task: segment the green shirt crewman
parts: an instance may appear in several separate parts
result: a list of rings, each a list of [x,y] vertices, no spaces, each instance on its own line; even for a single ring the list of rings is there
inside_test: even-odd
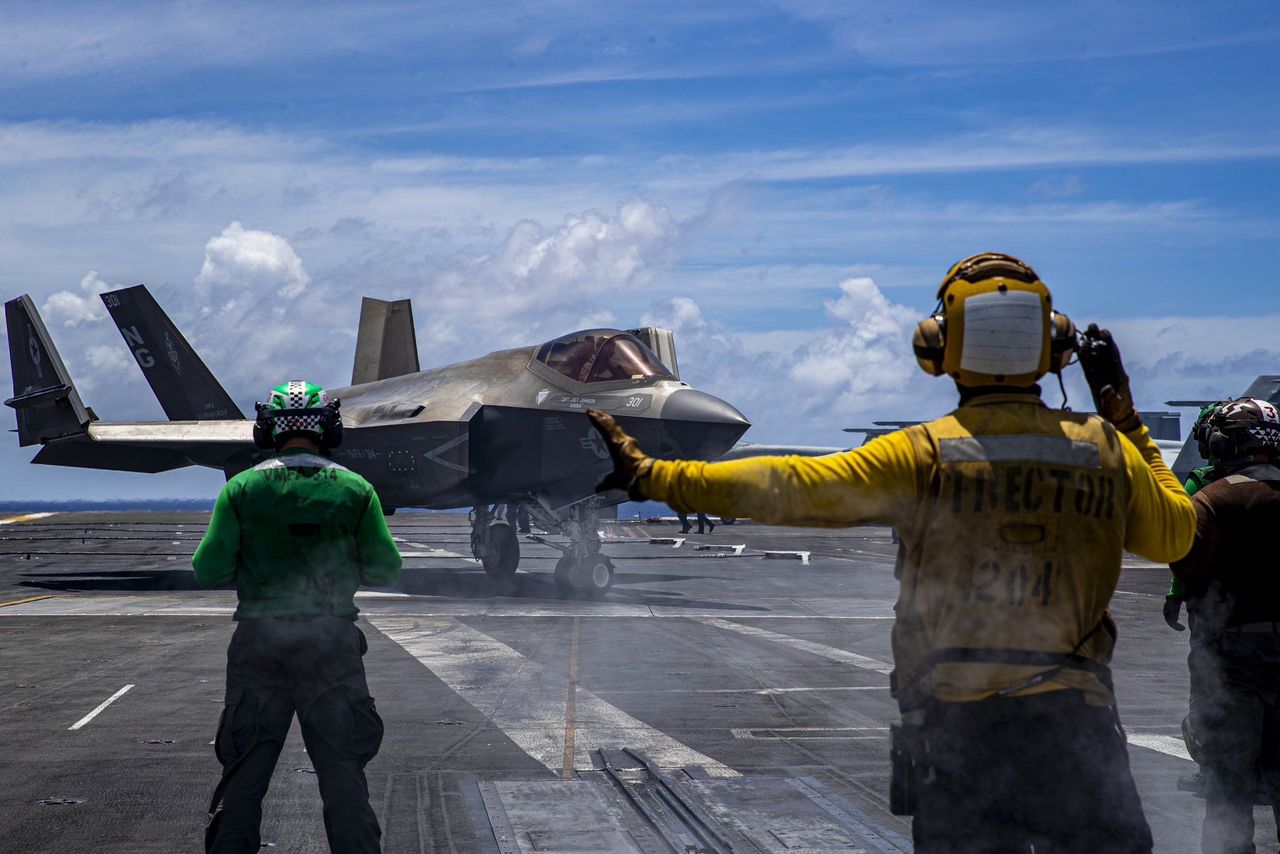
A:
[[[367,687],[362,656],[368,650],[365,637],[355,624],[358,611],[352,598],[360,584],[384,586],[397,581],[402,563],[373,488],[365,479],[330,460],[326,452],[342,440],[337,400],[312,383],[292,381],[272,390],[267,404],[259,404],[254,436],[259,447],[276,449],[276,455],[229,480],[219,496],[207,531],[192,560],[198,583],[209,588],[234,583],[238,594],[237,625],[228,649],[225,703],[214,745],[224,772],[211,800],[205,838],[207,852],[257,852],[260,846],[261,804],[295,713],[319,783],[330,850],[348,852],[378,852],[381,836],[363,770],[380,746],[384,728]]]
[[[197,581],[202,587],[220,587],[235,582],[239,598],[235,619],[312,614],[354,617],[358,612],[352,597],[359,585],[386,586],[398,580],[402,560],[389,532],[377,494],[364,478],[306,448],[294,447],[231,479],[218,497],[208,530],[192,559]]]

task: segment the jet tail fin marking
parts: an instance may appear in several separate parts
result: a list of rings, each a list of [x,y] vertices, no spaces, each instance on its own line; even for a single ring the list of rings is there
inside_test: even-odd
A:
[[[641,340],[671,372],[677,380],[681,378],[676,353],[673,329],[650,327],[626,330]]]
[[[1188,437],[1178,454],[1172,467],[1174,474],[1184,482],[1193,470],[1208,463],[1200,454],[1194,435]],[[1240,396],[1262,399],[1280,406],[1280,375],[1259,375]],[[1197,404],[1201,401],[1176,401],[1171,404],[1184,405],[1188,403]]]
[[[243,419],[242,412],[143,284],[102,294],[102,299],[168,418],[174,421],[191,421]]]
[[[420,368],[410,299],[387,301],[363,297],[352,377],[352,386],[418,372]]]
[[[94,416],[83,403],[58,352],[30,296],[24,295],[6,303],[5,310],[14,393],[5,403],[16,410],[20,446],[42,443],[53,439],[85,433]]]

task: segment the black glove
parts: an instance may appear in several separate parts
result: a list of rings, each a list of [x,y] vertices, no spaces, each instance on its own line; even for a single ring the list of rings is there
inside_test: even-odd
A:
[[[1109,330],[1101,329],[1095,324],[1091,324],[1081,336],[1078,353],[1078,357],[1091,391],[1097,412],[1124,434],[1138,429],[1143,425],[1134,405],[1128,377],[1122,363],[1119,351]]]
[[[1184,631],[1185,627],[1179,620],[1180,613],[1183,603],[1183,599],[1173,596],[1166,596],[1163,608],[1163,616],[1166,623],[1173,629],[1179,631]]]
[[[647,498],[640,489],[639,484],[642,478],[648,475],[654,460],[643,453],[634,437],[626,433],[609,414],[594,409],[587,409],[587,416],[605,440],[615,469],[594,488],[597,493],[615,489],[625,490],[632,500],[643,500]]]

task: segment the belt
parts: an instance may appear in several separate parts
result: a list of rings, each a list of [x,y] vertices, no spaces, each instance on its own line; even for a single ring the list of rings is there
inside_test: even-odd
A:
[[[1250,633],[1273,634],[1280,634],[1280,622],[1256,622],[1226,627],[1224,631],[1230,633]]]

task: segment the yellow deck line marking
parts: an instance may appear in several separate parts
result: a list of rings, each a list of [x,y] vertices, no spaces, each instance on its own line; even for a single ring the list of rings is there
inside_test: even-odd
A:
[[[561,778],[566,781],[574,778],[574,740],[576,691],[579,661],[579,647],[580,617],[574,617],[572,628],[569,676],[567,692],[565,740],[565,746]]]
[[[57,595],[55,594],[46,594],[12,601],[0,603],[0,608],[19,605],[43,600],[53,598]]]
[[[52,512],[41,512],[0,519],[0,525],[16,523],[46,518],[56,514]]]

